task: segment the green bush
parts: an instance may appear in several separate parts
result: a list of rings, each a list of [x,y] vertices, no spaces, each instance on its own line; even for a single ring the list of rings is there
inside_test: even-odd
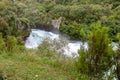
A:
[[[116,70],[116,74],[119,80],[120,78],[120,33],[117,34],[118,43],[118,45],[119,43],[118,48],[116,52],[115,61]]]
[[[76,65],[78,69],[78,71],[90,77],[94,78],[98,78],[98,79],[103,77],[104,73],[105,72],[106,72],[111,68],[113,64],[110,63],[113,63],[112,57],[114,56],[114,51],[113,53],[112,48],[109,44],[111,43],[108,37],[108,28],[104,27],[102,27],[100,23],[94,23],[96,24],[92,24],[91,27],[92,29],[88,39],[89,39],[88,42],[88,50],[86,50],[83,48],[82,47],[79,51],[79,55],[77,63],[76,64],[78,65]]]
[[[40,44],[36,53],[37,54],[40,56],[53,57],[55,57],[56,54],[62,56],[64,56],[63,52],[64,53],[63,47],[65,47],[67,43],[67,41],[63,39],[56,39],[52,40],[48,38],[47,38],[43,40],[42,44]]]
[[[48,40],[49,39],[45,39],[42,43],[43,44],[40,44],[36,53],[37,55],[41,57],[46,57],[44,56],[48,57],[52,57],[54,54],[53,50],[51,50],[50,44]]]
[[[85,24],[79,24],[76,22],[72,22],[70,23],[63,23],[60,28],[60,31],[65,34],[69,36],[70,36],[71,39],[82,39],[82,34],[81,36],[80,32],[82,28],[85,32],[86,33],[90,32],[89,31],[89,27]]]
[[[10,51],[17,51],[17,39],[13,36],[7,36],[7,50]]]
[[[5,51],[6,48],[3,36],[2,37],[2,33],[0,33],[0,52],[1,54],[4,50]]]

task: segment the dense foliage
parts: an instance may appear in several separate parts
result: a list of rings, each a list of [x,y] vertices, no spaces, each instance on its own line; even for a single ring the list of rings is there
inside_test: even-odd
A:
[[[109,31],[109,35],[112,39],[116,39],[115,36],[120,30],[120,1],[118,0],[95,0],[97,1],[89,0],[1,0],[0,3],[0,18],[1,24],[0,22],[1,28],[0,29],[3,33],[5,35],[23,36],[27,36],[28,35],[31,28],[31,27],[35,27],[36,22],[37,23],[42,24],[50,24],[50,20],[55,19],[60,17],[64,17],[64,19],[61,26],[60,31],[72,37],[73,38],[78,39],[82,36],[79,34],[79,30],[83,27],[88,31],[90,30],[90,25],[94,22],[101,21],[102,23],[102,25],[104,25],[110,28]],[[22,35],[21,33],[22,31]]]

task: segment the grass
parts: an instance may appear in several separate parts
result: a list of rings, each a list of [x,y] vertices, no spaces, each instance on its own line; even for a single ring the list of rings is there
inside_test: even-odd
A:
[[[42,57],[37,55],[35,51],[31,50],[29,51],[28,51],[21,53],[22,52],[18,53],[6,53],[0,54],[0,73],[4,75],[1,76],[6,76],[7,78],[7,80],[78,80],[78,75],[79,77],[78,73],[75,68],[74,64],[74,60],[72,59],[59,56],[55,55],[56,56],[42,56]]]

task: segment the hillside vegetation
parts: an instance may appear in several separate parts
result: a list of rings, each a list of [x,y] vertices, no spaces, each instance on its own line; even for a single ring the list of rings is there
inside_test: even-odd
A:
[[[0,19],[1,23],[0,24],[1,28],[0,31],[5,35],[23,36],[28,35],[31,28],[35,27],[35,24],[39,23],[40,24],[50,24],[50,21],[53,19],[58,19],[59,17],[63,17],[62,23],[61,26],[60,31],[70,36],[72,37],[70,38],[80,39],[81,37],[81,35],[79,33],[79,31],[83,28],[86,32],[90,31],[90,25],[95,22],[100,21],[101,21],[102,25],[108,27],[109,27],[109,37],[116,41],[115,36],[119,31],[120,33],[120,1],[118,0],[95,0],[97,1],[89,0],[59,0],[61,1],[57,0],[1,0],[0,3]],[[18,30],[19,29],[21,30]]]

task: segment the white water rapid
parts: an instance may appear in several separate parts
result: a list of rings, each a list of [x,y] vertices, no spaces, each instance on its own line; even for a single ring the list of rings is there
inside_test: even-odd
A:
[[[31,48],[36,49],[42,42],[45,38],[49,38],[53,40],[56,39],[60,39],[61,38],[59,34],[57,34],[50,32],[42,30],[36,29],[32,29],[31,33],[30,34],[25,43],[25,47],[27,48]],[[64,48],[63,51],[64,49],[64,54],[70,57],[77,56],[78,56],[78,49],[80,49],[80,45],[82,45],[82,42],[78,41],[68,41],[68,42],[67,46],[62,47]],[[84,48],[87,48],[87,43],[85,43]]]
[[[59,34],[55,34],[55,33],[42,30],[38,29],[32,29],[30,34],[25,43],[25,46],[26,48],[30,48],[37,49],[37,48],[42,42],[45,38],[49,38],[53,40],[56,39],[60,39],[61,38]],[[68,56],[71,57],[73,57],[74,55],[74,57],[77,56],[78,56],[78,50],[80,49],[80,45],[82,45],[82,42],[80,41],[72,41],[68,40],[68,42],[67,46],[65,46],[61,49],[58,50],[64,50],[64,52],[63,53]],[[113,47],[114,45],[113,50],[115,50],[117,49],[117,43],[112,42]],[[87,42],[83,45],[86,50],[88,48],[87,43]]]

